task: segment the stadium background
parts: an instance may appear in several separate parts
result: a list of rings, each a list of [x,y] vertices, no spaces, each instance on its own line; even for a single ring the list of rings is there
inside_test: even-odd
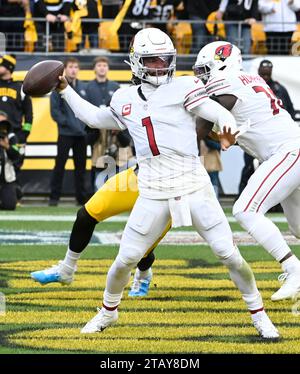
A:
[[[26,149],[26,158],[22,169],[21,180],[24,187],[24,191],[25,195],[47,195],[49,192],[49,180],[51,172],[54,167],[54,159],[56,154],[57,126],[50,115],[49,98],[49,94],[43,97],[33,98],[33,110],[34,118],[32,131],[28,139],[28,145]],[[300,98],[299,93],[300,77],[298,73],[299,65],[299,57],[278,57],[272,56],[271,59],[274,65],[273,78],[277,80],[287,88],[290,95],[300,122]],[[236,195],[238,192],[238,186],[242,169],[244,164],[242,151],[237,147],[233,147],[227,152],[222,152],[223,171],[219,173],[222,186],[225,195]],[[129,70],[125,70],[127,66],[123,61],[124,57],[115,57],[111,54],[110,59],[111,66],[108,78],[116,81],[123,85],[129,84],[131,74]],[[19,55],[17,61],[17,66],[14,75],[14,80],[23,80],[27,70],[34,64],[46,58],[43,56],[27,56]],[[64,179],[63,195],[74,195],[73,180],[73,164],[70,153],[70,158],[66,164],[67,175]],[[189,74],[193,74],[191,68],[194,63],[195,57],[189,56],[178,56],[177,65],[177,75]],[[86,81],[94,79],[94,72],[90,69],[93,57],[89,56],[79,57],[82,66],[79,75],[79,79]],[[244,67],[246,71],[253,72],[257,72],[259,62],[266,56],[259,56],[259,57],[244,59]],[[62,56],[51,55],[51,59],[63,60]],[[88,169],[90,169],[90,158],[87,164]],[[88,150],[88,156],[90,156],[90,147]],[[230,167],[234,164],[234,168]]]

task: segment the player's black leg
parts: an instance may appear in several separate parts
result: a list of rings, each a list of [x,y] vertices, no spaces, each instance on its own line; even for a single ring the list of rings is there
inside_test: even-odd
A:
[[[84,206],[78,210],[76,219],[73,225],[70,237],[69,244],[69,249],[74,252],[81,253],[86,247],[89,243],[93,234],[95,227],[98,222],[97,220],[90,216]]]
[[[142,258],[138,264],[137,263],[137,267],[141,272],[146,271],[151,267],[155,259],[154,251],[155,247],[146,257]]]
[[[47,269],[31,273],[31,277],[42,284],[45,284],[53,282],[59,282],[63,284],[70,284],[73,280],[75,272],[77,268],[77,262],[81,254],[89,243],[94,231],[95,227],[98,222],[92,217],[88,213],[84,207],[81,207],[77,213],[76,219],[73,225],[69,243],[69,247],[66,253],[64,260],[57,265]]]

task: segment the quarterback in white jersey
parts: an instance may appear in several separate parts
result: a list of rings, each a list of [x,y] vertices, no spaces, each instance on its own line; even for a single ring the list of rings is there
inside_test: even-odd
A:
[[[275,301],[294,297],[300,290],[300,262],[292,253],[277,227],[263,215],[272,207],[281,203],[291,231],[296,237],[300,239],[300,129],[285,109],[283,109],[281,100],[276,97],[263,78],[255,74],[248,74],[241,69],[241,55],[238,47],[226,42],[215,42],[207,45],[200,50],[194,68],[196,75],[205,82],[208,95],[216,95],[215,99],[229,109],[234,116],[238,127],[241,131],[237,140],[238,145],[246,152],[258,159],[261,164],[249,180],[247,185],[233,207],[233,214],[240,223],[282,266],[285,273],[285,284],[270,298]]]
[[[233,116],[219,104],[208,98],[202,81],[194,77],[186,77],[174,78],[176,52],[170,38],[159,29],[147,28],[137,33],[130,50],[130,62],[132,73],[142,81],[141,85],[120,89],[113,95],[110,108],[97,108],[84,100],[63,80],[60,87],[62,95],[79,118],[91,127],[128,129],[134,141],[139,167],[138,181],[140,194],[132,211],[122,236],[119,253],[108,273],[102,308],[96,316],[82,329],[82,333],[91,333],[101,331],[115,322],[118,317],[117,309],[122,297],[123,290],[129,280],[131,270],[145,254],[149,247],[159,238],[171,217],[173,226],[188,226],[193,224],[199,233],[209,244],[216,255],[228,268],[231,278],[239,289],[246,304],[251,313],[254,325],[263,338],[277,338],[279,334],[263,309],[262,299],[257,289],[252,271],[234,244],[230,227],[216,197],[207,173],[200,161],[198,154],[196,127],[196,118],[200,117],[214,123],[226,131],[234,130],[236,125]]]

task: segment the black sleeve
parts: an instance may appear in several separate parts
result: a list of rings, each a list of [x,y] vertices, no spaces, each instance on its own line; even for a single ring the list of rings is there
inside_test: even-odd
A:
[[[63,100],[57,92],[52,92],[50,98],[50,109],[51,115],[54,121],[58,123],[63,125],[67,123],[67,119],[63,110],[62,109],[62,104],[63,106],[62,100]]]
[[[70,2],[64,2],[62,9],[61,15],[62,14],[68,16],[70,16],[71,9],[72,3]]]
[[[10,146],[8,150],[6,152],[9,159],[14,162],[18,161],[21,159],[21,155],[17,146],[17,140],[15,135],[13,135],[9,137],[9,142]]]
[[[131,141],[131,137],[127,128],[126,130],[118,132],[117,137],[117,138],[119,142],[121,147],[126,147],[130,145]]]
[[[38,13],[39,13],[44,16],[45,16],[50,13],[47,9],[45,4],[43,0],[35,0],[35,6],[37,7]]]
[[[18,132],[18,139],[20,143],[25,144],[28,137],[31,131],[33,118],[32,101],[30,96],[26,95],[25,96],[21,102],[22,114],[24,118],[24,122],[23,122],[21,131]]]
[[[260,18],[260,16],[258,8],[258,0],[253,0],[253,3],[251,8],[250,11],[251,18],[255,18],[257,20],[261,19]]]
[[[281,97],[283,104],[284,108],[286,109],[293,119],[295,119],[295,111],[293,105],[293,104],[288,93],[288,92],[285,87],[281,86]]]
[[[33,120],[33,116],[32,101],[30,96],[26,95],[25,95],[24,99],[22,102],[22,106],[23,110],[24,118],[25,123],[32,124]]]

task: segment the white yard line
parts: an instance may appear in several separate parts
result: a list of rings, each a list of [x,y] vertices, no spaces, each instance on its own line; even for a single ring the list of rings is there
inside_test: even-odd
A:
[[[33,214],[31,215],[27,214],[21,215],[23,214],[0,214],[0,221],[25,221],[36,222],[40,221],[59,222],[71,222],[75,221],[76,217],[75,215],[39,215]],[[129,216],[115,216],[107,219],[103,222],[127,222]],[[278,216],[272,217],[271,215],[271,221],[278,223],[287,223],[285,216]],[[229,215],[227,218],[229,222],[236,222],[235,218]]]
[[[67,245],[69,240],[70,235],[69,231],[33,231],[11,230],[0,230],[0,241],[2,245]],[[167,245],[185,246],[188,245],[207,245],[197,232],[193,231],[172,231],[167,233],[167,234],[160,244]],[[90,245],[119,245],[122,237],[122,231],[116,232],[95,232],[92,238]],[[246,232],[238,231],[234,231],[234,241],[240,246],[258,245]],[[282,233],[289,244],[299,244],[299,241],[288,232],[284,232]]]

